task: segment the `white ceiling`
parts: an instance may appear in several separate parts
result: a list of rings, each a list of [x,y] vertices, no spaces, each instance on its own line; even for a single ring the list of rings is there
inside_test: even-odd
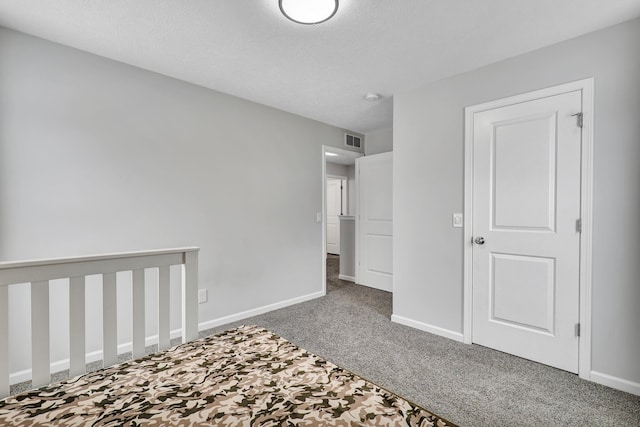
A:
[[[331,21],[315,26],[302,26],[289,21],[280,14],[276,0],[0,0],[0,25],[270,106],[351,130],[365,133],[390,127],[392,123],[392,95],[453,75],[640,16],[640,0],[341,0],[339,12]],[[373,103],[363,100],[368,91],[384,94],[384,99]]]

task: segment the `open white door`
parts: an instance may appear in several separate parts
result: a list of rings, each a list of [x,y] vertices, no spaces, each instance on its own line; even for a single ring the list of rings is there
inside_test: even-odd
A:
[[[579,315],[581,176],[581,125],[582,99],[580,90],[479,111],[473,114],[473,247],[472,252],[473,321],[472,336],[473,342],[572,372],[578,373],[579,349],[578,327]]]
[[[342,183],[341,179],[333,178],[327,178],[326,194],[327,198],[326,205],[327,212],[326,213],[326,253],[338,255],[340,254],[340,225],[339,216],[341,215],[342,191],[341,192]]]
[[[356,158],[356,170],[359,188],[357,226],[358,233],[357,266],[357,283],[386,291],[392,291],[392,152]]]

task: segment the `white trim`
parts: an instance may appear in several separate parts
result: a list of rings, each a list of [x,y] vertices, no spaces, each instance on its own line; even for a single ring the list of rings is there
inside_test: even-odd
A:
[[[593,163],[594,117],[595,108],[594,99],[594,78],[581,80],[582,86],[583,120],[582,136],[581,183],[581,210],[582,232],[580,236],[580,319],[581,336],[579,342],[579,377],[588,380],[592,378],[591,366],[592,344],[592,257],[593,209]]]
[[[202,331],[234,322],[282,308],[314,299],[325,296],[325,291],[317,292],[290,299],[267,305],[248,310],[208,321],[199,324],[199,330]]]
[[[123,252],[102,254],[43,259],[37,260],[12,261],[8,262],[0,262],[0,270],[4,270],[27,267],[45,266],[61,264],[79,263],[83,262],[100,261],[118,259],[127,259],[139,257],[147,257],[161,255],[170,255],[178,253],[197,252],[201,249],[198,247],[184,247],[180,248],[162,249],[141,251]]]
[[[326,261],[327,257],[326,244],[326,230],[327,226],[326,215],[327,182],[326,159],[327,146],[323,145],[322,148],[322,161],[321,172],[322,176],[321,193],[321,210],[322,220],[321,224],[322,228],[321,233],[322,237],[321,264],[321,290],[323,294],[326,294]]]
[[[465,127],[464,142],[465,146],[464,183],[465,196],[464,203],[464,285],[463,330],[464,342],[470,344],[472,340],[472,246],[471,241],[473,234],[472,226],[473,198],[473,114],[492,109],[570,92],[581,91],[583,120],[582,138],[581,179],[581,208],[582,230],[580,238],[580,310],[581,336],[579,342],[579,378],[590,380],[594,374],[591,370],[591,330],[592,284],[591,280],[592,270],[592,210],[593,176],[594,77],[580,80],[481,104],[465,107]]]
[[[339,274],[338,278],[341,280],[350,281],[355,283],[355,278],[356,277],[347,275]]]
[[[631,381],[610,375],[594,371],[591,371],[590,374],[591,381],[600,384],[619,390],[636,395],[640,396],[640,383]]]
[[[473,233],[472,226],[473,223],[472,218],[473,211],[472,207],[473,195],[473,159],[474,155],[473,144],[473,112],[469,106],[465,110],[464,148],[465,152],[464,157],[464,186],[463,233],[463,342],[467,344],[472,344],[472,329],[473,325],[472,316],[473,311],[472,296],[472,278],[473,272],[472,253],[473,255],[472,238]]]
[[[404,317],[393,314],[391,317],[391,321],[400,324],[414,328],[419,330],[450,339],[460,342],[463,342],[463,334],[461,333],[450,330],[421,322]]]
[[[356,159],[354,171],[355,175],[355,186],[356,190],[355,199],[355,241],[354,250],[355,268],[355,272],[354,283],[360,284],[359,280],[360,270],[360,241],[359,237],[360,233],[360,195],[361,191],[360,186],[360,162]]]

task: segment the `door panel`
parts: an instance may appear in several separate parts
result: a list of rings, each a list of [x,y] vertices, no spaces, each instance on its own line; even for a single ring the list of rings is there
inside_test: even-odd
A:
[[[492,171],[495,175],[492,181],[494,188],[492,192],[493,216],[493,228],[536,229],[552,231],[555,218],[555,161],[556,143],[555,132],[556,126],[554,114],[539,118],[535,117],[526,119],[494,124],[493,148],[494,160]]]
[[[533,330],[553,333],[555,294],[555,260],[550,258],[497,254],[493,253],[492,257],[491,298],[491,320],[519,326]]]
[[[363,157],[356,160],[359,174],[358,180],[359,184],[358,223],[359,234],[358,259],[359,264],[357,281],[360,284],[392,292],[392,153],[384,153],[376,155]]]
[[[578,339],[574,331],[579,318],[579,236],[575,224],[580,215],[580,164],[581,132],[573,115],[581,111],[581,92],[572,92],[474,113],[473,237],[483,237],[485,243],[473,245],[473,342],[573,372],[578,372]]]
[[[367,239],[367,252],[368,258],[367,267],[370,271],[385,274],[391,274],[392,268],[392,236],[382,235],[368,234]]]

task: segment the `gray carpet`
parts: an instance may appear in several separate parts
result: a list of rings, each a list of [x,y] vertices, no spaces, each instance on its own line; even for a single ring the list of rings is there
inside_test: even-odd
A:
[[[337,279],[338,257],[328,257],[327,293],[325,297],[261,315],[210,331],[216,332],[241,324],[257,324],[273,331],[292,342],[390,390],[461,426],[640,426],[640,397],[582,380],[575,375],[476,345],[466,345],[390,322],[392,303],[391,294]]]
[[[390,390],[461,426],[640,426],[640,397],[581,380],[575,375],[479,346],[463,344],[390,322],[392,304],[391,294],[337,279],[338,257],[330,256],[327,262],[328,277],[327,296],[210,330],[202,332],[203,336],[242,324],[254,324],[267,328],[292,342]],[[28,382],[12,387],[13,392],[29,387]],[[55,379],[63,379],[66,373],[60,373]]]

